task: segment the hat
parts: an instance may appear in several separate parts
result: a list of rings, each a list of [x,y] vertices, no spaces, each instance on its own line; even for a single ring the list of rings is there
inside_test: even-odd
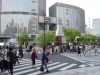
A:
[[[8,54],[7,57],[10,57]]]
[[[0,51],[0,55],[4,55],[1,53]]]

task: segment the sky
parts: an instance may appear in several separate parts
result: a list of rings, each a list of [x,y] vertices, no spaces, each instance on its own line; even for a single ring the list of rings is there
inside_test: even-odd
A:
[[[80,7],[85,10],[85,21],[86,25],[88,25],[89,27],[89,17],[90,19],[90,27],[92,28],[92,19],[96,19],[100,18],[100,0],[45,0],[47,1],[46,4],[46,8],[47,14],[45,15],[49,16],[49,7],[56,3],[57,2],[69,4],[74,5]]]

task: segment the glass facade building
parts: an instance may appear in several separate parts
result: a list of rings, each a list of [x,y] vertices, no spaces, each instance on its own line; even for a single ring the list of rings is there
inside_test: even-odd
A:
[[[98,36],[100,36],[100,18],[98,19],[93,19],[92,22],[92,27],[94,28],[98,28]]]
[[[72,28],[78,30],[82,33],[85,33],[85,11],[82,9],[78,7],[72,5],[60,3],[56,3],[50,7],[49,10],[49,16],[52,17],[56,17],[57,19],[57,25],[62,25],[67,28]]]
[[[22,33],[37,34],[38,32],[38,18],[40,14],[42,16],[46,14],[46,0],[0,0],[0,33],[13,34],[18,34],[16,33],[22,34]],[[40,9],[41,7],[42,11]]]

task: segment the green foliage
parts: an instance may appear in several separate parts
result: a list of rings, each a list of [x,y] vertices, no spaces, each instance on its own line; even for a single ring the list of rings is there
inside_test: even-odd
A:
[[[80,38],[78,38],[78,42],[89,43],[95,43],[93,44],[100,42],[99,38],[100,40],[100,37],[97,37],[93,35],[89,34],[85,34],[85,36],[83,36]]]
[[[23,34],[18,37],[17,36],[17,41],[22,44],[24,44],[24,42],[27,42],[31,40],[29,36],[30,35],[23,33],[25,34]]]
[[[78,30],[72,29],[66,29],[62,27],[62,29],[66,37],[66,40],[72,42],[74,42],[76,36],[81,36],[81,34]]]
[[[45,43],[48,44],[52,43],[55,39],[55,31],[53,31],[45,33]],[[43,45],[44,43],[44,33],[40,34],[40,36],[36,38],[37,43]]]

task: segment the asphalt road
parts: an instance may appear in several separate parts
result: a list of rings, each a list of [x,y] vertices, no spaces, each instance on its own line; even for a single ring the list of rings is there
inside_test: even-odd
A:
[[[42,53],[41,51],[43,50],[37,50],[37,53],[36,51],[39,60],[36,60],[36,69],[32,68],[31,67],[30,63],[31,59],[31,53],[33,52],[31,52],[28,54],[24,49],[24,59],[23,59],[19,61],[20,63],[20,65],[16,65],[14,68],[14,75],[43,75],[48,73],[39,71],[41,65]],[[48,62],[48,66],[47,64],[49,71],[50,69],[50,73],[56,72],[59,71],[71,69],[80,68],[79,66],[83,65],[84,63],[78,61],[68,57],[62,55],[58,53],[59,54],[53,53],[55,54],[51,54],[52,59],[51,59],[49,64]],[[88,67],[87,65],[86,67]]]

